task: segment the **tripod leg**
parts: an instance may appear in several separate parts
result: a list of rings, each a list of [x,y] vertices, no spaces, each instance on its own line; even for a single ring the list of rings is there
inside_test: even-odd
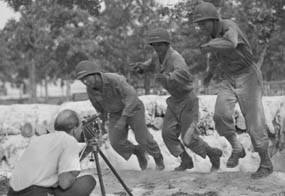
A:
[[[98,151],[96,150],[93,152],[94,154],[96,166],[97,171],[100,185],[100,189],[101,189],[102,196],[106,196],[106,195],[103,179],[101,169],[99,162]]]
[[[119,175],[116,171],[114,167],[113,167],[109,161],[100,149],[98,148],[99,153],[108,166],[112,171],[118,180],[124,188],[129,195],[129,196],[133,196],[133,194],[132,194],[127,186]]]

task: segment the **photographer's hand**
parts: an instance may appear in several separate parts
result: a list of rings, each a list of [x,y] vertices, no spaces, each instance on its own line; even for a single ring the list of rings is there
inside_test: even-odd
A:
[[[103,139],[102,141],[101,137],[95,138],[96,137],[92,138],[91,139],[87,141],[87,146],[90,147],[100,147],[103,143]]]

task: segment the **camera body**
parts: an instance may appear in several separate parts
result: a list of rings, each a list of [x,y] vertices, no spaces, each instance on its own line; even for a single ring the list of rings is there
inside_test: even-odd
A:
[[[80,142],[85,142],[86,144],[80,154],[80,161],[84,159],[90,153],[95,150],[100,146],[102,139],[102,122],[99,116],[98,115],[94,115],[92,116],[88,116],[83,118],[82,123],[82,132],[79,143]],[[96,145],[91,145],[90,146],[89,141],[92,141],[96,143]],[[90,160],[90,161],[94,161],[92,157]]]
[[[98,115],[94,115],[92,116],[88,116],[83,118],[82,123],[82,133],[84,140],[84,142],[86,142],[94,138],[95,136],[95,139],[100,139],[100,138],[102,135],[102,122],[99,116]]]

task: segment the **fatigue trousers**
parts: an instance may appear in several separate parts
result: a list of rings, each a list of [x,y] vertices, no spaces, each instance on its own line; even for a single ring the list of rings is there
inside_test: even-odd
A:
[[[245,119],[246,129],[250,136],[254,147],[256,151],[267,149],[268,145],[268,136],[266,132],[266,126],[265,119],[264,110],[262,102],[262,75],[260,70],[255,66],[257,65],[252,65],[246,72],[238,75],[227,75],[221,84],[221,88],[218,94],[215,106],[214,118],[215,126],[217,130],[221,136],[229,137],[235,133],[235,126],[233,117],[235,105],[238,102],[243,115]]]
[[[190,149],[197,154],[204,158],[206,157],[206,147],[209,145],[199,137],[199,133],[194,129],[189,130],[191,123],[198,120],[199,114],[199,101],[197,96],[193,92],[189,92],[189,93],[183,96],[178,98],[171,96],[167,99],[167,108],[166,113],[164,119],[162,131],[162,137],[165,144],[170,152],[173,156],[177,157],[182,154],[185,150],[184,145]],[[188,136],[191,135],[191,137],[187,137],[191,141],[185,141],[184,137],[186,133],[186,131]],[[182,143],[179,138],[181,135]],[[192,131],[191,133],[187,132]]]
[[[35,186],[31,186],[23,190],[19,191],[14,191],[10,186],[7,196],[80,196],[89,196],[95,187],[96,183],[96,182],[93,176],[89,175],[83,175],[85,176],[78,177],[71,187],[65,190],[63,190],[60,188],[45,187]]]
[[[115,130],[114,127],[117,122],[121,116],[121,113],[111,113],[109,121],[109,138],[111,145],[116,152],[121,155],[124,159],[128,160],[133,153],[134,149],[134,144],[128,140],[128,136],[129,126],[133,131],[136,140],[138,144],[152,156],[158,158],[161,154],[160,148],[147,128],[145,120],[145,109],[143,104],[140,100],[140,103],[134,111],[132,116],[127,118],[127,125],[121,130]]]

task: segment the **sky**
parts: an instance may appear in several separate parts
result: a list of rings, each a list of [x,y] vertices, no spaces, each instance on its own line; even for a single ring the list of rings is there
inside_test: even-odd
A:
[[[15,13],[12,9],[7,7],[7,4],[2,1],[0,1],[0,11],[1,15],[0,20],[0,29],[2,29],[5,25],[8,20],[9,19],[14,18],[18,18],[19,16],[19,14]]]

